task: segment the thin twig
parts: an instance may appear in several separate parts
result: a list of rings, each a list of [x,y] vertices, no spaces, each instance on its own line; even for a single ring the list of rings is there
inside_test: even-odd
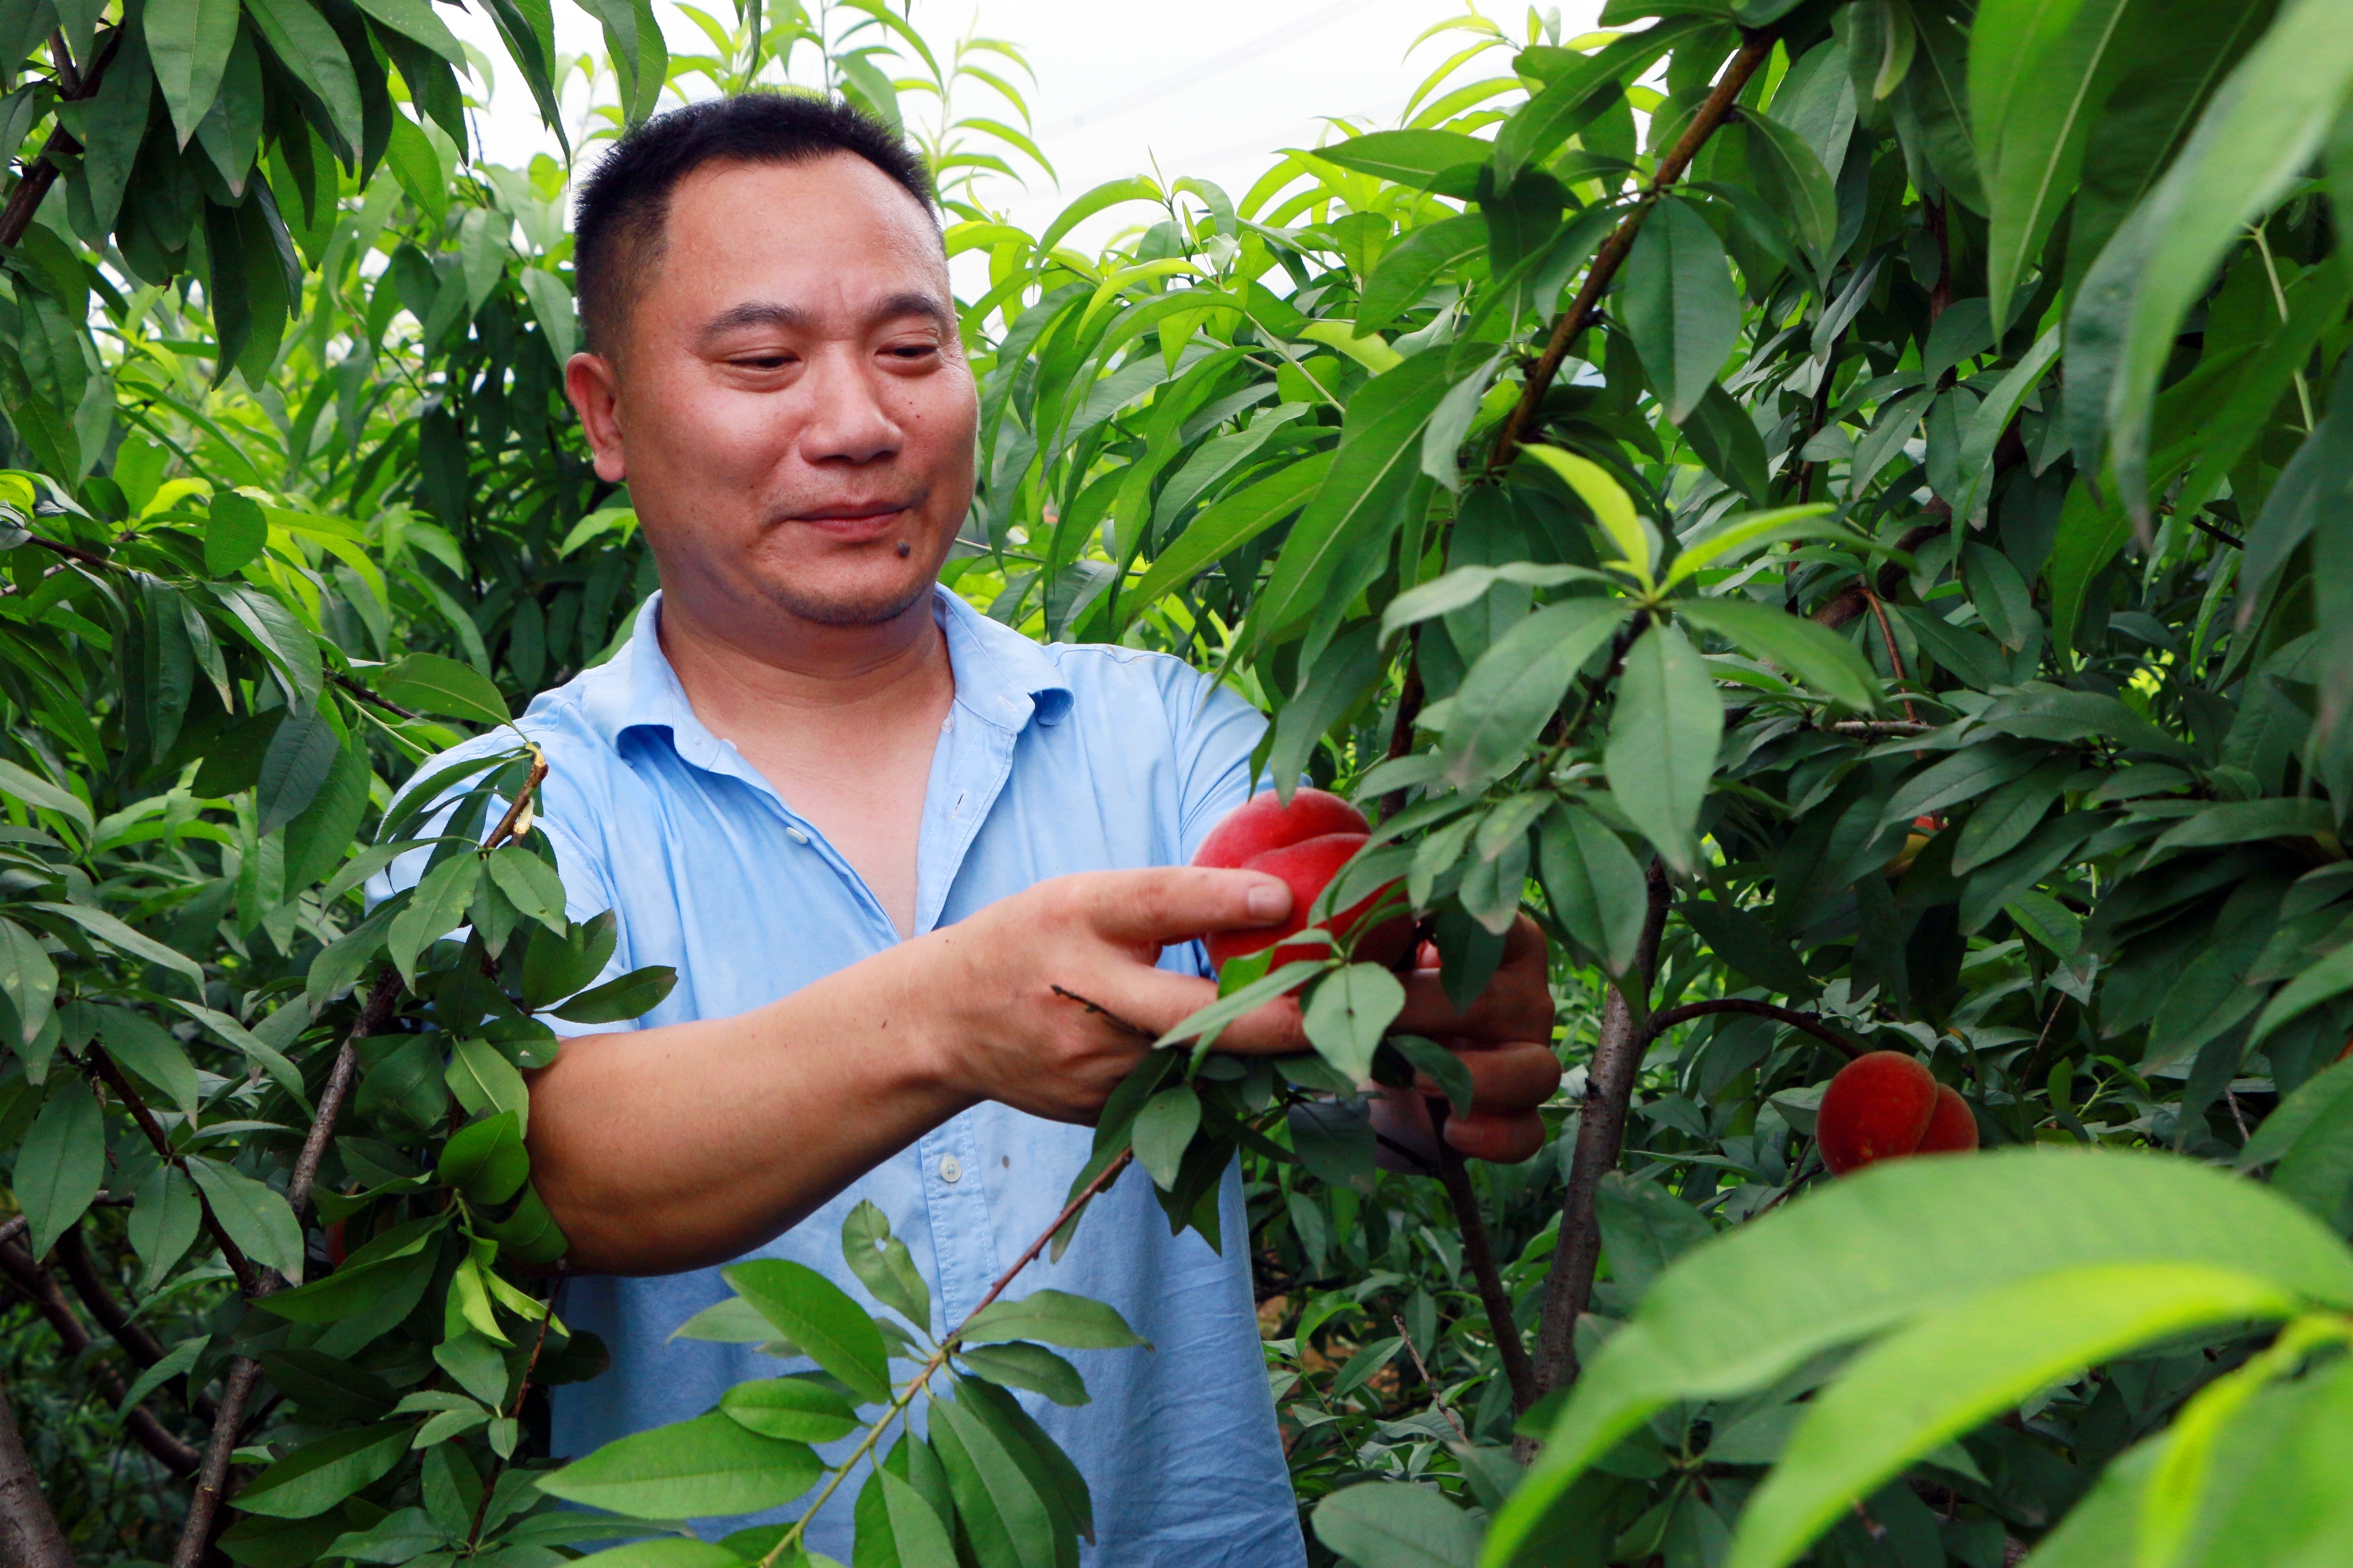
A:
[[[1670,1028],[1700,1016],[1716,1014],[1738,1014],[1770,1018],[1807,1033],[1852,1059],[1865,1054],[1863,1049],[1830,1028],[1819,1016],[1746,998],[1719,998],[1693,1003],[1652,1014],[1642,1035],[1644,1047]]]
[[[12,248],[18,243],[59,173],[60,165],[52,156],[66,157],[81,153],[81,145],[61,122],[56,124],[31,164],[26,168],[0,212],[0,247]],[[124,28],[119,26],[110,32],[85,72],[59,97],[73,100],[86,100],[100,90],[102,75],[120,44]]]
[[[163,1162],[185,1174],[185,1163],[139,1093],[102,1045],[93,1041],[85,1047],[85,1070],[106,1084],[124,1104]],[[218,1219],[200,1186],[196,1189],[201,1222],[224,1256],[243,1293],[250,1297],[262,1287],[264,1276],[244,1254]]]
[[[1439,1177],[1448,1195],[1462,1241],[1464,1260],[1470,1265],[1513,1395],[1514,1415],[1526,1412],[1539,1396],[1535,1373],[1516,1320],[1514,1303],[1503,1281],[1463,1156],[1444,1140],[1440,1130]]]
[[[405,720],[417,721],[422,716],[383,696],[348,675],[333,672],[328,679],[335,685],[363,700]]]
[[[1059,1215],[993,1283],[976,1307],[942,1342],[853,1451],[835,1468],[827,1483],[798,1519],[760,1561],[759,1568],[772,1568],[787,1548],[797,1546],[809,1523],[861,1458],[870,1453],[885,1431],[938,1372],[959,1343],[962,1333],[1041,1252],[1064,1226],[1123,1173],[1133,1158],[1133,1149],[1122,1152],[1070,1200]]]
[[[1077,1004],[1089,1012],[1105,1018],[1131,1036],[1149,1041],[1157,1041],[1157,1034],[1124,1017],[1104,1006],[1056,984],[1050,986],[1053,994]]]
[[[2202,512],[2188,518],[2191,526],[2231,547],[2244,549],[2243,539],[2226,531],[2207,520]]]
[[[530,1389],[532,1377],[542,1353],[554,1310],[555,1292],[560,1288],[565,1266],[560,1258],[556,1264],[558,1279],[550,1290],[534,1341],[518,1385],[512,1406],[506,1418],[518,1422]],[[509,1461],[508,1456],[500,1456],[490,1477],[483,1483],[468,1536],[467,1550],[470,1554],[477,1547],[491,1499]]]
[[[1866,588],[1865,597],[1879,626],[1894,676],[1899,685],[1905,683],[1908,679],[1881,596]],[[1917,711],[1908,692],[1903,699],[1907,721],[1918,723]]]
[[[1770,31],[1750,34],[1672,150],[1662,159],[1653,176],[1627,216],[1599,247],[1573,304],[1556,317],[1544,350],[1529,373],[1520,397],[1493,450],[1487,468],[1491,473],[1508,465],[1530,433],[1542,403],[1574,339],[1586,328],[1647,217],[1729,113],[1740,91],[1773,49],[1777,36]]]
[[[1470,1441],[1466,1429],[1448,1404],[1415,1344],[1410,1331],[1400,1315],[1392,1313],[1392,1321],[1426,1387],[1430,1390],[1433,1405],[1466,1444]]]
[[[1915,719],[1900,721],[1836,721],[1824,727],[1836,733],[1859,737],[1885,736],[1902,737],[1925,733],[1936,727]]]
[[[481,847],[485,853],[496,848],[510,837],[522,837],[518,826],[530,807],[535,790],[546,776],[549,770],[544,755],[534,749],[533,763],[522,784],[499,823],[482,843]]]

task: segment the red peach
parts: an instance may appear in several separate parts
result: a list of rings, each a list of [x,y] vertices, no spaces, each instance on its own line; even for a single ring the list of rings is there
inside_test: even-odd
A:
[[[1913,1058],[1895,1051],[1873,1051],[1851,1061],[1836,1074],[1824,1092],[1818,1113],[1816,1138],[1825,1166],[1834,1174],[1841,1174],[1880,1160],[1915,1152],[1928,1129],[1937,1106],[1937,1083],[1926,1067]]]
[[[1268,789],[1230,812],[1211,829],[1193,858],[1195,867],[1238,868],[1257,856],[1309,839],[1335,834],[1366,835],[1370,826],[1366,817],[1344,799],[1324,791],[1303,787],[1296,791],[1289,806],[1282,805],[1276,791]]]
[[[1329,882],[1367,841],[1364,832],[1326,834],[1252,856],[1241,868],[1278,875],[1292,888],[1293,911],[1280,927],[1212,932],[1207,939],[1209,959],[1218,968],[1235,958],[1255,953],[1305,929],[1311,906]],[[1358,961],[1392,964],[1405,951],[1412,933],[1412,921],[1402,917],[1385,921],[1364,935],[1355,952]],[[1326,922],[1316,922],[1345,940],[1393,883],[1377,889]],[[1321,959],[1330,951],[1320,944],[1300,942],[1279,946],[1270,962],[1271,969],[1293,961]]]
[[[1976,1119],[1963,1098],[1950,1086],[1938,1084],[1935,1107],[1927,1128],[1915,1151],[1917,1154],[1974,1152],[1980,1146]]]

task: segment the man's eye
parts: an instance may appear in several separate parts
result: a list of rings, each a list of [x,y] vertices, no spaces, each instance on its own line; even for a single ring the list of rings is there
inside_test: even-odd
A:
[[[733,362],[739,367],[765,371],[779,370],[792,362],[788,355],[771,355],[741,357]]]

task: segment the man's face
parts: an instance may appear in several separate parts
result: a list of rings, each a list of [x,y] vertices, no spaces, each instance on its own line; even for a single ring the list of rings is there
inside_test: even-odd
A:
[[[892,620],[923,601],[973,497],[976,391],[959,343],[943,249],[928,213],[889,177],[856,155],[836,154],[798,164],[708,163],[673,191],[659,259],[616,326],[614,357],[575,356],[566,383],[607,481],[625,479],[668,589],[710,614],[770,607],[823,626],[864,626]]]

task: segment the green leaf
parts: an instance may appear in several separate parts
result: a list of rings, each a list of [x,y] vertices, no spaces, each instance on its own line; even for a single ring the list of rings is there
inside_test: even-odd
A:
[[[1694,1250],[1653,1283],[1636,1313],[1589,1363],[1523,1486],[1498,1513],[1484,1561],[1504,1564],[1576,1478],[1648,1414],[1676,1399],[1718,1399],[1765,1387],[1827,1349],[1854,1342],[1989,1289],[2060,1268],[2169,1262],[2244,1273],[2295,1295],[2327,1303],[2353,1301],[2353,1254],[2289,1201],[2235,1177],[2166,1155],[2028,1148],[1880,1163],[1814,1192]]]
[[[462,1128],[449,1137],[437,1163],[437,1178],[444,1184],[457,1188],[472,1203],[490,1205],[503,1204],[520,1189],[529,1175],[530,1161],[522,1138],[520,1119],[514,1110],[501,1110]]]
[[[1546,814],[1540,839],[1538,869],[1550,908],[1573,938],[1615,975],[1622,975],[1633,960],[1648,901],[1642,871],[1620,838],[1585,808],[1563,803]]]
[[[1688,203],[1672,195],[1662,200],[1639,232],[1628,258],[1622,308],[1626,327],[1668,418],[1680,425],[1689,416],[1724,366],[1739,336],[1740,303],[1722,244],[1708,223]]]
[[[2042,336],[2023,359],[2005,374],[1971,416],[1962,440],[1958,461],[1960,486],[1949,501],[1955,517],[1975,520],[1979,514],[1994,482],[1994,450],[2023,403],[2059,354],[2062,331],[2055,324]],[[2005,646],[2022,646],[2004,637]]]
[[[427,47],[452,65],[467,68],[469,61],[457,38],[433,11],[427,0],[354,0],[360,9],[393,31]]]
[[[413,653],[377,672],[374,689],[389,700],[425,713],[492,726],[509,722],[507,703],[490,679],[459,660],[430,653]]]
[[[2146,1263],[2070,1267],[2010,1282],[1925,1317],[1871,1347],[1809,1405],[1778,1466],[1744,1510],[1725,1568],[1783,1568],[1850,1507],[1919,1459],[2060,1378],[2084,1367],[2192,1330],[2287,1317],[2297,1310],[2294,1295],[2249,1273],[2197,1264]]]
[[[981,1344],[1029,1341],[1074,1349],[1105,1350],[1141,1346],[1149,1349],[1149,1343],[1133,1332],[1117,1310],[1104,1303],[1051,1289],[1039,1290],[1016,1300],[999,1300],[976,1313],[959,1338],[964,1343]]]
[[[42,902],[30,905],[32,909],[72,921],[91,936],[128,956],[167,968],[184,975],[201,987],[204,978],[202,968],[185,954],[132,929],[115,916],[87,905]]]
[[[1159,202],[1163,195],[1157,185],[1146,177],[1138,175],[1104,183],[1091,189],[1063,209],[1037,238],[1034,247],[1040,255],[1050,253],[1061,238],[1084,219],[1113,205],[1128,201]]]
[[[267,521],[261,507],[248,497],[232,490],[224,490],[212,497],[204,545],[206,571],[215,577],[233,576],[261,552],[267,542]]]
[[[692,1518],[737,1515],[777,1508],[807,1491],[824,1472],[820,1460],[807,1445],[762,1436],[723,1414],[712,1414],[638,1433],[610,1443],[557,1470],[536,1474],[539,1489],[561,1500],[643,1518]]]
[[[13,1044],[20,1048],[30,1046],[46,1031],[53,1016],[58,977],[55,965],[36,937],[14,922],[0,918],[0,993],[5,993],[18,1022],[19,1037]]]
[[[178,1042],[143,1013],[132,1013],[129,1007],[99,1007],[99,1036],[116,1062],[159,1089],[182,1115],[193,1119],[198,1105],[195,1064]]]
[[[1199,1098],[1190,1085],[1180,1084],[1155,1094],[1136,1113],[1128,1133],[1138,1162],[1157,1186],[1168,1191],[1176,1187],[1181,1164],[1201,1121]]]
[[[1316,1506],[1312,1519],[1318,1541],[1361,1568],[1471,1568],[1479,1562],[1480,1524],[1432,1487],[1377,1481],[1335,1490]]]
[[[658,1005],[676,985],[677,974],[674,966],[649,964],[578,994],[554,1010],[554,1016],[570,1022],[591,1024],[617,1022],[636,1018]]]
[[[303,1446],[263,1471],[238,1492],[237,1506],[243,1512],[281,1519],[315,1518],[389,1472],[408,1451],[413,1427],[407,1422],[389,1422],[332,1434]]]
[[[36,808],[58,814],[77,826],[86,837],[94,832],[94,820],[90,806],[76,795],[10,762],[0,761],[0,792]]]
[[[959,1561],[949,1530],[923,1495],[910,1482],[883,1468],[874,1472],[881,1488],[898,1563],[908,1568],[955,1568]]]
[[[1335,971],[1320,982],[1305,1002],[1303,1030],[1319,1055],[1351,1080],[1361,1082],[1369,1077],[1374,1056],[1386,1031],[1402,1010],[1407,997],[1401,983],[1387,968],[1376,963],[1361,963]]]
[[[2338,1101],[2353,1091],[2353,1060],[2337,1062],[2309,1079],[2264,1119],[2233,1162],[2234,1167],[2242,1171],[2257,1169],[2281,1157],[2314,1124],[2332,1113]]]
[[[1688,898],[1675,907],[1715,954],[1750,980],[1773,991],[1798,997],[1813,997],[1820,989],[1788,942],[1756,915],[1729,903]]]
[[[1419,444],[1423,429],[1450,386],[1451,349],[1440,347],[1424,351],[1364,385],[1349,402],[1340,446],[1326,477],[1293,528],[1249,618],[1256,647],[1271,646],[1277,636],[1320,607],[1321,596],[1341,558],[1395,528],[1399,521],[1395,501],[1419,472]]]
[[[1619,548],[1624,560],[1640,580],[1649,584],[1658,546],[1655,537],[1636,512],[1631,500],[1612,475],[1592,460],[1542,444],[1531,443],[1523,448],[1524,454],[1556,474],[1585,502],[1608,538]]]
[[[520,1071],[503,1052],[485,1038],[461,1038],[452,1047],[444,1079],[459,1105],[470,1115],[507,1112],[516,1117],[516,1136],[528,1135],[529,1095]]]
[[[1067,1360],[1040,1345],[1023,1343],[961,1347],[955,1355],[967,1373],[1001,1385],[1035,1391],[1063,1406],[1075,1407],[1091,1402],[1081,1375]]]
[[[1447,776],[1459,786],[1470,786],[1515,763],[1557,708],[1578,671],[1614,635],[1633,609],[1627,601],[1583,596],[1551,605],[1521,621],[1480,656],[1457,693],[1446,734]]]
[[[1448,170],[1486,163],[1495,152],[1494,144],[1460,132],[1433,130],[1404,130],[1370,132],[1315,150],[1314,155],[1341,166],[1402,184],[1427,188]]]
[[[185,1160],[185,1168],[229,1237],[253,1262],[275,1269],[290,1283],[301,1282],[305,1260],[301,1228],[285,1197],[276,1190],[215,1160],[192,1154]]]
[[[860,1424],[855,1409],[838,1393],[807,1378],[786,1377],[735,1384],[722,1396],[721,1408],[729,1417],[748,1429],[766,1436],[815,1445],[834,1441],[856,1429]]]
[[[1670,589],[1699,571],[1711,566],[1728,566],[1773,542],[1801,538],[1827,538],[1854,541],[1853,532],[1834,521],[1818,521],[1834,510],[1826,502],[1736,515],[1683,545],[1662,582],[1662,589]]]
[[[1712,779],[1724,721],[1723,702],[1701,657],[1672,626],[1652,625],[1627,654],[1604,759],[1611,794],[1620,810],[1676,869],[1689,871],[1696,862],[1694,830]]]
[[[1188,580],[1217,560],[1293,514],[1317,491],[1331,467],[1335,454],[1327,450],[1303,458],[1204,509],[1177,537],[1162,550],[1134,590],[1124,599],[1137,607],[1145,606]]]
[[[2047,753],[2019,747],[1979,744],[1962,748],[1911,774],[1893,794],[1879,820],[1882,827],[1907,824],[1977,797],[2032,772]]]
[[[1996,859],[2026,840],[2053,804],[2058,801],[2067,780],[2077,770],[2072,758],[2056,758],[2022,778],[2000,787],[1975,807],[1960,827],[1952,862],[1954,874],[1962,875]]]
[[[357,79],[341,38],[308,0],[244,0],[244,6],[280,62],[324,105],[335,132],[348,147],[356,150],[364,145],[364,110]]]
[[[178,1168],[159,1163],[139,1184],[127,1229],[127,1237],[144,1268],[139,1289],[142,1294],[162,1281],[194,1243],[201,1227],[201,1208],[193,1184]]]
[[[1677,616],[1720,634],[1754,655],[1778,665],[1842,707],[1871,712],[1880,705],[1882,695],[1877,675],[1849,641],[1799,616],[1744,600],[1722,598],[1678,601],[1674,607]]]
[[[152,0],[142,14],[143,35],[153,72],[177,133],[177,143],[184,149],[212,105],[221,84],[237,36],[240,11],[237,0]]]
[[[2016,282],[2039,252],[2075,185],[2088,136],[2110,80],[2103,67],[2126,26],[2125,0],[1988,0],[1978,7],[1970,29],[1968,65],[1969,118],[1977,137],[1989,213],[1987,266],[1990,310],[1995,322],[2006,325]]]
[[[892,1395],[882,1336],[871,1317],[845,1292],[808,1267],[786,1259],[754,1258],[723,1268],[723,1278],[787,1339],[867,1403],[886,1403]]]
[[[2284,837],[2295,837],[2334,835],[2335,815],[2327,802],[2309,798],[2273,797],[2212,805],[2169,829],[2150,847],[2151,855],[2175,849],[2217,846]]]
[[[58,1237],[80,1219],[100,1189],[105,1173],[106,1156],[103,1119],[90,1088],[79,1081],[67,1081],[47,1098],[17,1151],[14,1181],[16,1202],[30,1224],[29,1245],[34,1258],[45,1257]]]
[[[290,714],[277,728],[264,755],[258,784],[259,833],[267,835],[294,819],[314,800],[341,751],[341,737],[322,715],[315,711]]]
[[[520,912],[538,921],[560,938],[567,931],[565,888],[554,868],[537,855],[518,845],[510,844],[492,852],[484,863],[489,876]]]
[[[2353,33],[2327,0],[2292,0],[2214,95],[2174,163],[2087,278],[2080,296],[2087,300],[2119,279],[2130,279],[2116,368],[2106,395],[2116,479],[2128,506],[2139,513],[2147,507],[2147,454],[2151,411],[2179,323],[2192,302],[2206,290],[2223,255],[2300,175],[2335,121],[2353,77]]]
[[[885,1214],[871,1202],[861,1201],[843,1222],[841,1243],[846,1263],[880,1301],[897,1311],[919,1331],[928,1331],[931,1324],[930,1292],[905,1243],[892,1235]]]
[[[1801,247],[1817,257],[1827,257],[1835,240],[1837,226],[1836,190],[1820,158],[1799,134],[1757,110],[1744,107],[1739,114],[1751,132],[1747,143],[1750,162],[1778,209],[1788,214],[1793,235]]]
[[[1383,331],[1419,302],[1440,278],[1484,253],[1488,243],[1487,227],[1482,218],[1472,215],[1445,217],[1412,227],[1382,254],[1364,285],[1355,324],[1356,331],[1368,333]]]

